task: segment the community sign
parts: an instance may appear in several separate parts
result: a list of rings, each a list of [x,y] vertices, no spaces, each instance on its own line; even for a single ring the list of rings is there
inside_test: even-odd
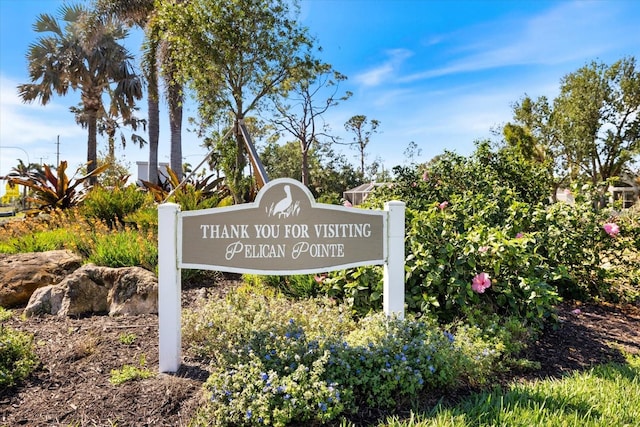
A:
[[[385,259],[385,246],[384,242],[387,212],[315,203],[313,196],[305,186],[293,179],[279,179],[266,183],[254,203],[221,208],[181,212],[179,226],[182,231],[178,244],[181,249],[180,268],[205,269],[214,269],[219,271],[273,274],[297,274],[328,271],[363,265],[383,264]]]
[[[319,273],[365,265],[383,265],[383,311],[402,318],[404,311],[404,203],[399,201],[386,202],[384,210],[370,210],[316,203],[310,191],[298,181],[285,178],[268,182],[259,192],[254,203],[219,208],[180,212],[178,204],[164,203],[158,207],[158,281],[159,367],[161,372],[176,372],[181,361],[181,269],[204,269],[228,272],[281,275]]]

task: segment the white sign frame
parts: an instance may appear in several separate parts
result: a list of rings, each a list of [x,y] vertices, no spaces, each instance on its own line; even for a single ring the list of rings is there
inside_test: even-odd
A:
[[[205,210],[180,212],[179,205],[172,203],[164,203],[158,206],[158,310],[159,332],[159,372],[176,372],[181,364],[181,268],[217,270],[227,272],[284,275],[324,272],[366,265],[384,265],[383,283],[383,309],[386,314],[404,318],[404,274],[405,202],[391,201],[385,204],[384,211],[364,210],[355,208],[316,203],[309,190],[296,180],[285,178],[271,181],[265,185],[258,194],[254,203]],[[383,216],[383,258],[343,264],[338,261],[330,266],[307,268],[303,266],[294,270],[268,269],[253,269],[249,267],[230,267],[226,265],[218,265],[214,259],[211,263],[183,263],[183,218],[225,212],[240,212],[258,207],[263,195],[273,187],[284,183],[303,189],[309,200],[312,209],[327,209],[333,212],[347,212],[352,213],[357,210],[359,214]]]

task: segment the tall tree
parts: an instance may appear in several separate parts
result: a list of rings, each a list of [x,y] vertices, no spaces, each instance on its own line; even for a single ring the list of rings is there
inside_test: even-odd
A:
[[[20,159],[18,159],[18,165],[13,167],[10,172],[5,178],[11,179],[12,178],[20,178],[25,179],[32,175],[41,177],[45,175],[42,168],[38,163],[30,163],[26,164]],[[22,204],[22,208],[26,210],[27,194],[27,187],[23,185]]]
[[[279,114],[273,120],[277,128],[286,132],[296,138],[300,145],[301,157],[301,180],[304,185],[309,185],[309,153],[313,145],[318,142],[318,137],[324,137],[330,140],[336,139],[327,133],[329,129],[327,124],[322,121],[322,116],[328,109],[349,98],[353,94],[347,90],[343,95],[337,96],[340,82],[346,80],[345,76],[332,69],[329,64],[318,63],[312,70],[305,70],[305,76],[294,78],[287,98],[277,98],[274,103]]]
[[[34,25],[34,30],[39,33],[48,33],[30,46],[27,56],[31,83],[18,85],[19,94],[25,103],[37,100],[44,105],[48,103],[54,93],[63,96],[67,94],[69,88],[80,91],[82,108],[87,119],[88,136],[87,149],[88,173],[96,169],[97,157],[97,113],[103,107],[102,94],[114,84],[113,94],[133,109],[136,99],[142,98],[142,84],[132,65],[132,58],[127,49],[118,42],[126,37],[127,31],[120,25],[112,20],[92,14],[81,5],[63,5],[59,10],[60,21],[48,14],[40,14]],[[96,176],[91,174],[90,183],[95,183]]]
[[[292,87],[287,98],[277,98],[274,103],[279,115],[273,120],[277,128],[290,134],[299,142],[301,154],[301,181],[305,186],[309,186],[309,153],[314,143],[318,137],[333,138],[327,134],[328,128],[325,122],[317,123],[328,109],[349,98],[352,94],[348,91],[341,96],[337,95],[340,82],[346,80],[345,76],[332,69],[329,64],[319,64],[304,77],[293,79]],[[316,99],[326,94],[326,98]]]
[[[343,155],[339,155],[333,151],[330,144],[316,144],[309,150],[308,157],[310,176],[310,181],[307,185],[314,196],[330,202],[339,202],[343,192],[362,183],[358,173]],[[289,177],[301,180],[300,160],[301,156],[301,148],[298,141],[292,141],[281,145],[272,140],[264,148],[261,153],[261,157],[269,176],[274,178]]]
[[[354,133],[353,142],[349,143],[349,145],[353,145],[358,149],[360,156],[360,173],[364,179],[365,174],[365,159],[366,155],[365,151],[368,144],[369,144],[371,135],[377,132],[380,123],[377,119],[372,119],[369,121],[367,117],[363,115],[354,115],[344,125],[346,130]]]
[[[104,105],[97,113],[97,130],[99,134],[107,137],[108,149],[108,153],[107,158],[115,159],[116,132],[125,127],[130,128],[133,132],[137,132],[139,128],[146,131],[147,120],[139,118],[134,114],[138,109],[136,106],[132,112],[131,106],[122,103],[122,99],[118,99],[109,88],[108,91],[111,101],[107,110]],[[87,117],[81,105],[78,107],[70,107],[70,110],[75,114],[76,122],[84,128],[88,126]],[[141,135],[134,133],[130,135],[131,141],[137,143],[141,149],[146,144],[146,140]],[[126,135],[121,131],[119,136],[122,147],[126,148],[127,139]]]
[[[201,123],[212,126],[221,115],[230,113],[236,122],[244,120],[248,112],[260,109],[268,97],[284,89],[282,83],[294,76],[300,67],[310,67],[313,62],[311,55],[312,41],[306,30],[297,23],[291,9],[292,2],[287,0],[230,0],[222,2],[214,0],[192,0],[184,3],[164,2],[158,12],[158,22],[162,27],[162,36],[173,46],[172,57],[177,68],[176,74],[191,85],[198,101]],[[243,183],[244,170],[247,164],[245,145],[240,129],[236,127],[235,136],[235,157],[232,168],[224,172],[236,203],[245,202],[248,192]]]
[[[547,169],[552,186],[551,191],[552,196],[555,200],[557,189],[566,184],[570,177],[577,178],[578,169],[575,154],[569,146],[562,144],[563,140],[555,124],[555,116],[553,110],[546,97],[542,96],[535,100],[527,96],[513,104],[514,120],[503,127],[503,137],[509,149],[523,160],[544,165]]]
[[[593,62],[566,76],[561,80],[560,95],[554,100],[554,110],[556,117],[556,125],[560,130],[564,144],[572,150],[583,173],[595,184],[621,175],[640,151],[640,70],[636,69],[635,57],[627,57],[620,60],[609,66],[603,63]]]
[[[158,157],[159,135],[159,99],[158,76],[158,47],[160,37],[151,35],[154,29],[150,23],[154,10],[154,0],[96,0],[96,8],[98,13],[115,17],[123,21],[126,25],[143,29],[145,36],[143,58],[142,62],[144,74],[146,78],[147,91],[149,162],[149,173],[148,180],[154,184],[158,184]]]
[[[182,153],[182,130],[183,108],[183,86],[180,80],[178,68],[172,56],[174,49],[169,42],[165,41],[160,44],[160,54],[159,59],[161,66],[161,74],[166,86],[166,96],[169,109],[170,141],[170,167],[175,173],[178,179],[182,181],[183,173],[182,162],[183,158]]]
[[[535,100],[527,96],[514,105],[514,121],[503,128],[504,140],[525,158],[546,164],[553,175],[554,191],[569,179],[585,178],[595,185],[620,176],[629,168],[640,153],[640,74],[636,69],[634,57],[621,59],[610,66],[600,63],[593,62],[566,76],[561,80],[559,96],[550,103],[544,95]]]

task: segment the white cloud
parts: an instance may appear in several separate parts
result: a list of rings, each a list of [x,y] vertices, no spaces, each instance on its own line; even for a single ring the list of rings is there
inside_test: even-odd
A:
[[[636,46],[640,39],[637,28],[624,28],[623,21],[616,16],[615,3],[607,2],[586,2],[560,2],[557,6],[531,18],[509,16],[502,19],[471,27],[449,36],[449,38],[466,41],[461,48],[449,52],[451,59],[447,64],[441,67],[429,69],[402,77],[399,81],[406,83],[463,72],[471,72],[509,66],[538,64],[551,65],[597,57],[613,47],[624,50],[624,46]],[[618,19],[621,25],[610,25]]]
[[[377,86],[382,83],[386,83],[390,78],[395,76],[398,70],[406,59],[412,56],[412,52],[406,49],[395,49],[384,52],[388,59],[378,66],[355,76],[355,82],[367,86]]]
[[[38,162],[55,163],[57,151],[56,142],[59,135],[62,142],[60,147],[61,155],[61,160],[68,160],[71,167],[83,162],[86,157],[86,131],[76,124],[73,115],[68,111],[68,106],[53,100],[46,106],[42,106],[36,103],[27,104],[23,103],[17,93],[17,82],[0,75],[0,147],[5,147],[0,157],[0,175],[7,173],[11,167],[15,166],[17,159],[34,163]],[[64,100],[72,103],[72,97]],[[10,149],[6,147],[19,147]]]

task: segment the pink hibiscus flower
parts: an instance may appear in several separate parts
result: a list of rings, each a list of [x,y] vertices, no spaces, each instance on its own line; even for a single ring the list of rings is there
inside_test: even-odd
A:
[[[486,289],[490,287],[491,283],[490,277],[487,272],[483,272],[476,275],[472,280],[472,290],[478,293],[484,293]]]
[[[617,236],[618,235],[620,231],[619,226],[615,223],[611,222],[603,224],[603,228],[606,233],[613,237]]]

